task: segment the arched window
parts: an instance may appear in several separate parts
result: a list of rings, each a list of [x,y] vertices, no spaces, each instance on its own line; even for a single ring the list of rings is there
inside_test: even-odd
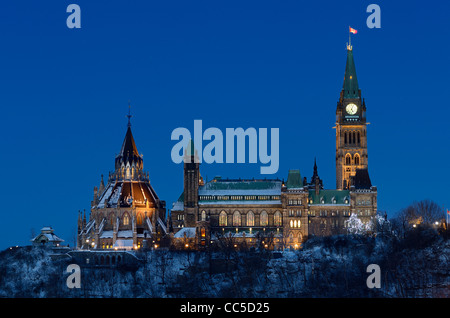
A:
[[[142,213],[138,213],[137,218],[137,223],[138,225],[142,225],[143,221],[143,217]]]
[[[201,212],[201,221],[206,221],[206,212],[207,211],[203,210]]]
[[[357,132],[353,131],[353,144],[356,144],[356,133]]]
[[[280,212],[278,211],[276,211],[274,215],[274,225],[277,226],[281,226],[282,224],[282,216]]]
[[[241,215],[239,211],[235,211],[233,214],[233,226],[241,226]]]
[[[221,211],[219,215],[219,226],[227,226],[227,215],[225,211]]]
[[[346,145],[348,142],[348,135],[346,130],[344,133],[344,144]]]
[[[350,132],[348,132],[348,143],[351,144],[352,144],[352,133]]]
[[[129,217],[128,213],[125,212],[123,216],[123,225],[129,225]]]
[[[109,219],[110,225],[113,225],[114,223],[114,214],[112,213],[109,214]]]
[[[254,226],[255,224],[255,217],[253,212],[251,211],[250,210],[247,214],[247,226]]]
[[[355,154],[354,159],[354,161],[355,165],[359,165],[360,163],[360,158],[358,154]]]
[[[351,165],[351,155],[349,154],[347,154],[345,160],[345,164],[347,165]]]
[[[359,130],[357,133],[357,144],[360,145],[361,140],[360,136],[361,137]]]
[[[268,215],[266,211],[262,211],[262,213],[260,215],[260,225],[263,226],[267,226],[268,224]]]

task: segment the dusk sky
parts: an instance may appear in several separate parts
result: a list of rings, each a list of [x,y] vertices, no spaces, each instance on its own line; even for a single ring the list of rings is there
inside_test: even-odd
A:
[[[144,155],[144,170],[149,172],[151,184],[169,209],[183,190],[183,166],[172,162],[171,151],[176,142],[171,140],[172,131],[181,126],[193,132],[194,119],[203,120],[203,128],[216,127],[225,132],[226,128],[280,128],[280,167],[275,175],[260,175],[260,164],[202,164],[200,170],[203,177],[209,180],[218,175],[231,178],[287,178],[289,169],[300,169],[301,175],[311,178],[315,156],[325,189],[335,189],[335,112],[344,77],[349,26],[358,30],[352,41],[358,81],[367,107],[369,170],[372,184],[378,186],[378,210],[387,212],[390,217],[414,201],[429,199],[450,209],[450,104],[448,94],[450,86],[450,3],[443,1],[233,1],[158,1],[26,0],[0,2],[0,96],[2,111],[0,164],[2,168],[1,198],[0,249],[15,245],[29,245],[32,228],[37,235],[43,226],[52,226],[57,234],[73,247],[76,234],[78,210],[89,211],[94,187],[99,185],[101,175],[114,170],[114,159],[121,147],[127,126],[128,101],[131,101],[132,129],[139,152]],[[377,3],[381,9],[381,29],[371,29],[366,26],[367,5]],[[81,7],[81,29],[68,29],[66,7],[73,2]]]

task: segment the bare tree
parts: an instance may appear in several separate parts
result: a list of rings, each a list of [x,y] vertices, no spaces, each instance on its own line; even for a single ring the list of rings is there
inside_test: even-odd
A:
[[[444,217],[444,209],[435,202],[428,199],[426,199],[418,202],[414,202],[410,205],[400,211],[397,217],[397,224],[400,226],[401,230],[406,231],[410,226],[422,224],[427,225],[432,225],[436,222],[440,222]]]

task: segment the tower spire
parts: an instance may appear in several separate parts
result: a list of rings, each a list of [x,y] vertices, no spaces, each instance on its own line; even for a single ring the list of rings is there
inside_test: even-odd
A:
[[[343,98],[359,98],[359,89],[356,72],[356,69],[354,61],[352,48],[350,43],[347,47],[347,58],[343,86]]]
[[[128,122],[127,127],[131,127],[131,116],[132,118],[131,111],[131,105],[129,100],[128,105],[128,115],[125,117],[128,117]]]

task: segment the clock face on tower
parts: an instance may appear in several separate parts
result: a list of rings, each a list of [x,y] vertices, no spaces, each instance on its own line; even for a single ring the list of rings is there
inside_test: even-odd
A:
[[[351,115],[357,114],[356,113],[358,109],[358,108],[355,104],[351,103],[346,106],[346,112]]]

